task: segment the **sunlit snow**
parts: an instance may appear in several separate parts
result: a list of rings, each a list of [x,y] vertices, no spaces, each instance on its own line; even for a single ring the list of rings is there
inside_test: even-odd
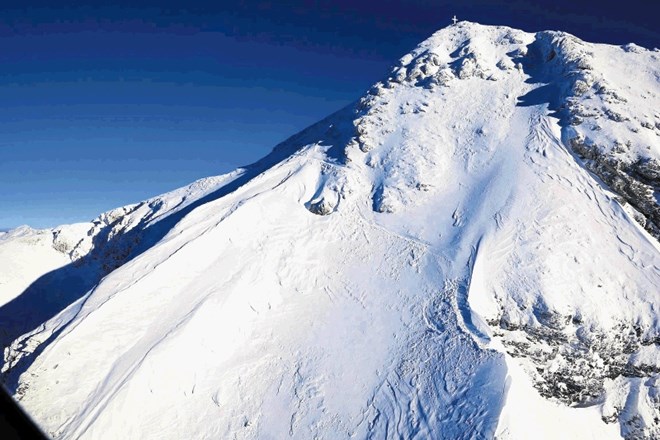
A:
[[[558,32],[527,33],[513,29],[460,22],[434,34],[404,58],[359,101],[287,140],[261,162],[141,203],[106,213],[92,222],[39,231],[23,228],[0,235],[0,293],[4,382],[47,432],[57,438],[299,438],[598,439],[659,437],[660,246],[653,236],[660,156],[660,53],[631,45],[619,47],[587,43]],[[598,175],[605,165],[614,167],[612,181],[609,175]]]

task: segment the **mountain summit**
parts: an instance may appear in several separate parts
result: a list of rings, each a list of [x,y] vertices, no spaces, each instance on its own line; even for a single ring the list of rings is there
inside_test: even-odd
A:
[[[285,141],[260,162],[100,216],[92,222],[38,231],[25,227],[0,235],[0,343],[4,344],[3,382],[54,438],[402,438],[595,439],[660,437],[660,243],[660,97],[660,52],[630,44],[622,47],[587,43],[562,32],[531,33],[461,21],[434,34],[406,56],[360,100]]]

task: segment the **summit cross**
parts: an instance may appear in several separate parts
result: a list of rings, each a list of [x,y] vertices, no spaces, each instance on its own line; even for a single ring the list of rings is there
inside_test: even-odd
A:
[[[452,19],[454,25],[456,24],[457,20],[456,16],[454,15]]]

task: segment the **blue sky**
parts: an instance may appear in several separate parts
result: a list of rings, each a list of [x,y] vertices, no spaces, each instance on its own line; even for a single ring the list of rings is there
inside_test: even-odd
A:
[[[304,1],[270,2],[265,1],[181,2],[142,0],[138,8],[127,2],[96,3],[81,1],[3,3],[0,12],[0,158],[0,229],[26,224],[40,228],[91,219],[103,211],[168,191],[204,176],[219,174],[261,158],[278,142],[354,100],[385,74],[389,66],[432,32],[447,25],[451,16],[489,24],[502,24],[527,30],[560,29],[588,40],[621,44],[633,41],[648,47],[660,46],[653,1],[612,2],[567,2],[485,1]]]

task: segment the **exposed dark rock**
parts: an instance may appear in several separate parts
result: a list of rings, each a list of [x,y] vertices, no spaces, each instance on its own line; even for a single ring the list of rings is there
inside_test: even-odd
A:
[[[308,203],[307,208],[311,213],[324,216],[329,214],[333,212],[334,208],[331,203],[324,199],[322,199],[313,203]]]
[[[650,159],[640,159],[630,164],[605,156],[596,145],[590,144],[583,139],[576,137],[570,140],[570,146],[584,161],[585,166],[602,180],[615,192],[634,208],[643,215],[644,221],[640,223],[650,234],[660,241],[660,209],[654,196],[654,192],[660,191],[660,165],[657,161]]]
[[[488,321],[496,336],[500,337],[507,351],[512,357],[529,359],[535,367],[532,373],[534,384],[542,396],[560,401],[568,405],[589,404],[602,398],[604,394],[604,383],[606,379],[615,379],[620,376],[642,378],[652,377],[660,373],[660,365],[633,364],[632,357],[642,346],[654,343],[660,343],[660,338],[643,338],[644,330],[638,326],[621,323],[609,331],[594,331],[582,325],[581,316],[566,316],[556,313],[545,311],[535,315],[540,318],[537,324],[516,325],[509,322],[504,312],[498,319]],[[615,422],[620,415],[616,413],[603,418],[608,423]]]

